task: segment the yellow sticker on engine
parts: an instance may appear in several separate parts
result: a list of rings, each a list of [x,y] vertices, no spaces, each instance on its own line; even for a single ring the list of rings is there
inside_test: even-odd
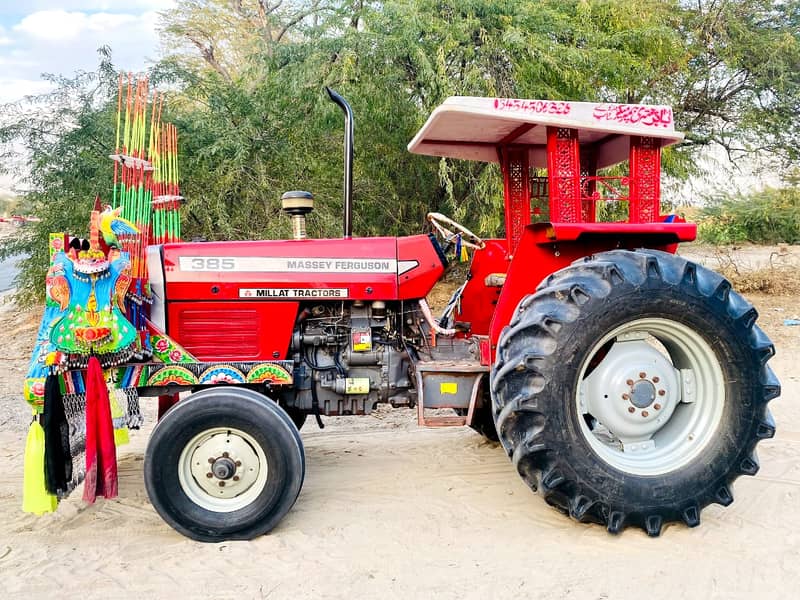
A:
[[[370,379],[367,377],[363,378],[345,378],[345,394],[368,394],[370,390]]]
[[[442,382],[440,385],[440,394],[444,395],[447,394],[456,395],[458,392],[458,384],[455,382]]]

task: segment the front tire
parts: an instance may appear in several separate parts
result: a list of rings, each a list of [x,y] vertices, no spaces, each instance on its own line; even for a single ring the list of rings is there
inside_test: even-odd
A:
[[[733,500],[731,484],[741,474],[754,475],[759,468],[754,449],[759,440],[774,436],[774,425],[766,403],[780,394],[779,382],[766,364],[775,348],[755,323],[757,313],[720,275],[673,255],[656,251],[610,251],[576,262],[546,279],[533,294],[523,299],[509,326],[500,337],[496,364],[492,372],[492,401],[499,438],[523,479],[549,503],[579,520],[602,523],[614,534],[631,524],[645,529],[649,535],[658,536],[664,523],[680,520],[691,527],[699,524],[701,510],[710,503],[729,505]]]
[[[163,519],[177,531],[195,540],[209,542],[238,539],[252,539],[273,529],[293,505],[301,489],[305,471],[304,451],[297,429],[287,414],[274,402],[252,390],[225,386],[201,391],[178,403],[158,422],[151,435],[145,455],[144,473],[147,492],[151,502]]]

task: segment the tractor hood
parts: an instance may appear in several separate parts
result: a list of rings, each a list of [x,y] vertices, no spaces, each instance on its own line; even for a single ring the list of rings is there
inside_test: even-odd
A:
[[[400,238],[387,237],[369,238],[287,240],[184,243],[167,244],[162,247],[165,301],[278,300],[392,300],[424,297],[442,274],[446,262],[435,240],[425,235]]]

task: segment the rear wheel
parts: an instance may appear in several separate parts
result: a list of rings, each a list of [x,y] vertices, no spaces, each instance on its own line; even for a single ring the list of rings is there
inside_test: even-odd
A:
[[[774,424],[765,404],[780,393],[780,385],[766,363],[775,349],[755,323],[757,313],[721,276],[670,254],[654,251],[612,251],[577,262],[547,278],[533,295],[526,297],[499,342],[497,360],[492,375],[492,400],[499,437],[524,480],[551,504],[580,520],[599,522],[615,533],[630,524],[644,528],[651,535],[658,535],[664,523],[681,520],[691,527],[699,524],[701,509],[712,502],[727,505],[733,500],[731,484],[741,474],[753,475],[759,469],[754,447],[759,440],[774,436]]]
[[[293,505],[301,489],[305,470],[303,446],[296,428],[287,414],[274,402],[252,390],[230,387],[221,387],[197,392],[174,407],[156,424],[145,454],[145,484],[150,500],[163,519],[179,532],[195,540],[212,542],[234,539],[250,539],[270,531]]]

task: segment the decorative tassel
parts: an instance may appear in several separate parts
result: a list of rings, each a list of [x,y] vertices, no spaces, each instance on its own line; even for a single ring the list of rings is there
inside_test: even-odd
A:
[[[45,438],[45,449],[44,460],[46,489],[49,493],[64,496],[68,490],[68,484],[72,478],[72,458],[70,449],[69,428],[65,412],[60,384],[59,375],[49,374],[45,382],[44,401],[44,409],[42,417],[42,426]]]
[[[467,262],[469,258],[468,253],[466,247],[462,242],[462,238],[461,234],[456,234],[455,254],[455,258],[460,262]]]
[[[49,512],[55,511],[58,501],[56,496],[48,493],[45,487],[45,438],[43,429],[36,416],[31,424],[27,436],[24,459],[23,503],[22,508],[24,512],[40,515]]]
[[[108,391],[100,363],[96,356],[91,356],[88,362],[86,381],[86,472],[83,499],[88,503],[94,503],[96,496],[103,496],[107,498],[113,498],[117,496],[118,489],[116,451]]]
[[[110,407],[114,432],[114,440],[116,448],[122,445],[128,444],[130,440],[127,422],[128,421],[126,411],[122,407],[116,394],[110,395]]]

